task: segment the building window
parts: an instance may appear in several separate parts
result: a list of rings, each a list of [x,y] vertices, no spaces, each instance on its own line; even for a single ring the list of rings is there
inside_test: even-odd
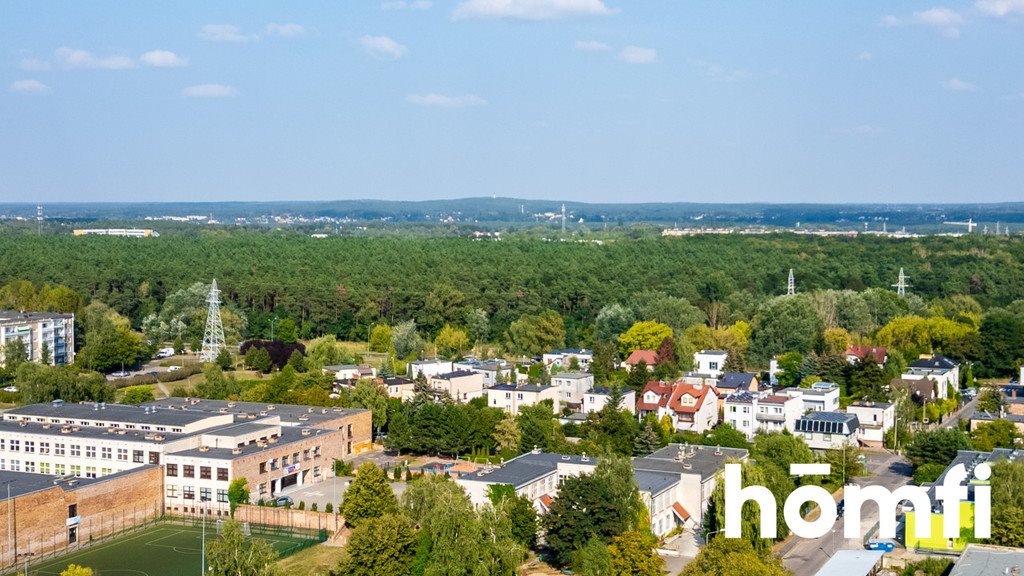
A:
[[[211,489],[208,487],[200,487],[200,499],[204,501],[211,501]]]
[[[76,477],[80,477],[82,476],[81,471],[81,466],[79,465],[71,465],[70,468],[70,474]]]
[[[258,486],[258,493],[262,495],[266,493],[267,489],[267,484],[265,483],[259,483]]]
[[[85,473],[86,478],[96,478],[97,476],[96,467],[91,466],[87,466],[89,467],[86,467],[86,475]]]
[[[107,460],[113,459],[112,458],[112,448],[108,447],[102,447],[101,450],[101,458]]]
[[[48,442],[40,442],[39,449],[39,453],[42,454],[49,454],[50,452],[50,443]]]
[[[78,516],[77,508],[77,504],[72,504],[68,506],[68,518],[73,518],[77,516]]]
[[[26,441],[25,444],[25,452],[28,453],[35,453],[35,442],[33,441]]]
[[[228,481],[229,472],[227,468],[217,468],[217,481]]]
[[[128,460],[128,453],[127,449],[123,448],[117,448],[117,460],[127,462]]]
[[[321,455],[321,446],[318,445],[313,448],[313,457],[318,459]]]
[[[35,473],[35,462],[31,461],[26,461],[25,464],[25,472]]]
[[[39,472],[42,474],[50,474],[50,470],[51,468],[50,463],[46,462],[40,462],[39,465]]]
[[[166,494],[167,498],[178,498],[178,487],[172,484],[167,486],[166,490]]]
[[[10,442],[10,451],[15,452],[19,452],[20,450],[20,440],[12,439]]]
[[[5,439],[0,439],[0,451],[2,451],[6,450],[5,445]]]
[[[101,473],[102,476],[106,476],[112,474],[112,469],[108,468],[102,468]]]
[[[96,450],[95,446],[86,446],[85,451],[86,458],[93,459],[97,458],[96,457]]]
[[[158,452],[149,452],[149,464],[153,464],[155,465],[159,464],[160,460],[160,453]]]
[[[64,456],[65,454],[65,444],[61,443],[58,443],[54,445],[54,452],[56,456]]]
[[[228,496],[228,489],[217,489],[217,502],[222,503],[229,503]]]
[[[320,477],[321,475],[321,471],[320,466],[314,466],[313,471],[313,476],[316,477]]]
[[[10,470],[13,471],[20,471],[21,467],[20,466],[20,461],[18,460],[13,460],[13,458],[10,462]]]
[[[259,474],[265,474],[267,471],[267,463],[265,462],[260,462],[259,465]]]
[[[190,478],[195,478],[194,471],[194,465],[183,465],[183,477]]]
[[[190,500],[195,500],[194,486],[183,486],[183,499]]]
[[[138,450],[133,450],[133,463],[144,463],[144,451]]]
[[[54,464],[54,474],[59,475],[64,475],[66,472],[66,467],[64,464],[56,463],[58,464]],[[0,462],[1,465],[3,463],[1,462]]]
[[[166,475],[170,477],[177,477],[177,464],[166,464]]]
[[[288,466],[289,458],[286,454],[285,456],[282,456],[281,461],[281,466]]]
[[[200,479],[204,479],[208,480],[211,479],[211,468],[208,466],[200,466]]]
[[[305,449],[303,452],[303,460],[309,460],[310,458],[310,451],[309,449]]]

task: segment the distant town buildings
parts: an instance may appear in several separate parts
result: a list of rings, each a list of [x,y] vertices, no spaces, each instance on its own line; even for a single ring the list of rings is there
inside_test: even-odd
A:
[[[75,229],[72,233],[76,236],[95,235],[114,236],[143,238],[144,237],[160,237],[159,233],[151,229]]]

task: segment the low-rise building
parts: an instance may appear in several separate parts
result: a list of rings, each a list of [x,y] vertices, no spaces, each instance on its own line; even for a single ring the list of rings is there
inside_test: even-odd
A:
[[[610,389],[605,387],[597,387],[589,390],[583,397],[582,412],[586,414],[602,410],[608,403],[611,393]],[[626,410],[632,414],[636,414],[636,398],[635,391],[631,389],[623,389],[621,392],[621,398],[618,409]]]
[[[880,447],[884,445],[885,434],[894,426],[895,414],[895,405],[887,402],[858,401],[852,403],[847,407],[846,412],[857,415],[860,426],[858,439],[862,445],[874,447]]]
[[[593,360],[593,351],[588,349],[581,348],[577,349],[569,349],[553,350],[544,354],[542,357],[544,364],[549,367],[555,364],[567,369],[571,368],[574,358],[580,370],[588,370]]]
[[[407,378],[399,377],[389,377],[383,379],[383,384],[390,398],[396,398],[405,401],[411,400],[415,395],[415,381]]]
[[[454,371],[454,364],[452,361],[442,360],[436,358],[431,360],[419,360],[408,363],[408,374],[409,378],[415,379],[421,375],[427,379],[440,374],[449,373]]]
[[[635,350],[624,360],[623,365],[627,372],[631,372],[636,366],[643,362],[648,372],[653,372],[657,364],[657,354],[655,350],[640,349]]]
[[[859,422],[856,415],[843,412],[822,411],[808,413],[797,420],[795,433],[803,438],[809,447],[813,450],[828,450],[839,449],[858,445],[858,436]]]
[[[802,413],[802,401],[797,397],[751,393],[743,390],[725,397],[723,405],[723,421],[746,435],[748,439],[752,439],[759,433],[781,432],[787,430],[791,432],[795,430],[796,424]]]
[[[759,393],[760,389],[760,385],[756,373],[742,372],[723,372],[715,384],[721,398],[737,392]]]
[[[566,372],[552,375],[551,384],[559,389],[561,403],[574,410],[581,410],[584,395],[594,386],[594,378],[592,374],[576,372]]]
[[[694,353],[693,358],[694,372],[709,375],[715,378],[719,378],[723,374],[728,356],[727,351],[717,350],[701,350]]]
[[[429,383],[431,387],[439,392],[447,393],[452,399],[458,402],[465,402],[484,395],[483,374],[467,370],[460,370],[436,375],[429,378]]]
[[[948,576],[1003,576],[1024,574],[1024,549],[975,543],[967,544],[957,560]]]
[[[959,364],[951,359],[939,354],[924,355],[909,365],[900,378],[907,380],[929,379],[936,383],[936,393],[939,399],[947,399],[950,386],[955,392],[959,387]]]
[[[350,382],[365,378],[374,378],[378,375],[376,369],[367,364],[350,364],[348,365],[336,365],[324,366],[322,370],[324,374],[332,375],[335,382]]]
[[[649,382],[645,387],[637,403],[637,413],[640,418],[653,413],[660,420],[667,415],[671,421],[674,429],[678,431],[691,431],[700,433],[710,429],[718,423],[718,401],[717,394],[713,387],[699,384],[690,384],[683,382],[668,383],[662,382]]]
[[[0,366],[4,366],[6,350],[11,350],[20,345],[25,349],[27,360],[38,363],[46,363],[52,365],[73,364],[75,355],[74,346],[74,314],[39,312],[0,311]]]
[[[828,382],[819,382],[814,384],[809,388],[789,387],[776,392],[781,395],[800,398],[802,405],[802,413],[819,411],[828,412],[839,410],[840,389],[836,384]]]
[[[466,360],[453,363],[453,371],[466,370],[480,373],[483,377],[483,384],[486,389],[498,383],[498,375],[501,374],[501,382],[506,383],[512,380],[513,372],[513,367],[503,360],[491,360],[487,361],[471,360]]]
[[[868,358],[875,362],[879,368],[883,368],[888,358],[887,347],[861,346],[848,345],[844,353],[849,364],[853,365],[862,360]]]
[[[555,413],[560,412],[559,395],[559,388],[555,386],[526,384],[522,385],[499,384],[485,390],[489,407],[499,408],[511,414],[517,414],[522,406],[534,406],[545,400],[551,401]]]

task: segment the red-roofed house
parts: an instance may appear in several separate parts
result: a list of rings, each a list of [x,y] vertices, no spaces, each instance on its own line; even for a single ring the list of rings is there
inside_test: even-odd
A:
[[[867,358],[871,358],[879,367],[883,367],[887,359],[887,347],[858,346],[848,345],[845,351],[845,355],[849,364],[856,364],[857,361]]]
[[[648,371],[653,371],[657,363],[657,353],[653,350],[638,349],[632,352],[626,360],[624,361],[627,371],[631,371],[641,360],[645,363]]]
[[[640,418],[650,413],[656,414],[658,420],[668,415],[676,431],[692,431],[700,433],[710,429],[718,423],[718,410],[717,393],[713,387],[699,384],[691,384],[683,382],[668,383],[652,381],[647,384],[637,403],[637,412]]]

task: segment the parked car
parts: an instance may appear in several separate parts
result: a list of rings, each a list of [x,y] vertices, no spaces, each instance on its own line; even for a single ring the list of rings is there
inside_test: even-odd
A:
[[[111,377],[118,378],[123,378],[127,377],[131,374],[130,373],[126,371],[118,371],[110,374]]]
[[[169,367],[168,368],[168,372],[172,372],[180,370],[182,367],[179,365],[173,365]]]
[[[274,501],[275,506],[281,507],[293,505],[293,499],[288,496],[279,496]]]
[[[3,388],[3,392],[15,393],[19,390],[17,387],[13,385],[9,386],[7,386]]]
[[[873,540],[868,540],[866,547],[870,550],[880,550],[886,552],[892,552],[895,548],[895,543],[889,540]]]

